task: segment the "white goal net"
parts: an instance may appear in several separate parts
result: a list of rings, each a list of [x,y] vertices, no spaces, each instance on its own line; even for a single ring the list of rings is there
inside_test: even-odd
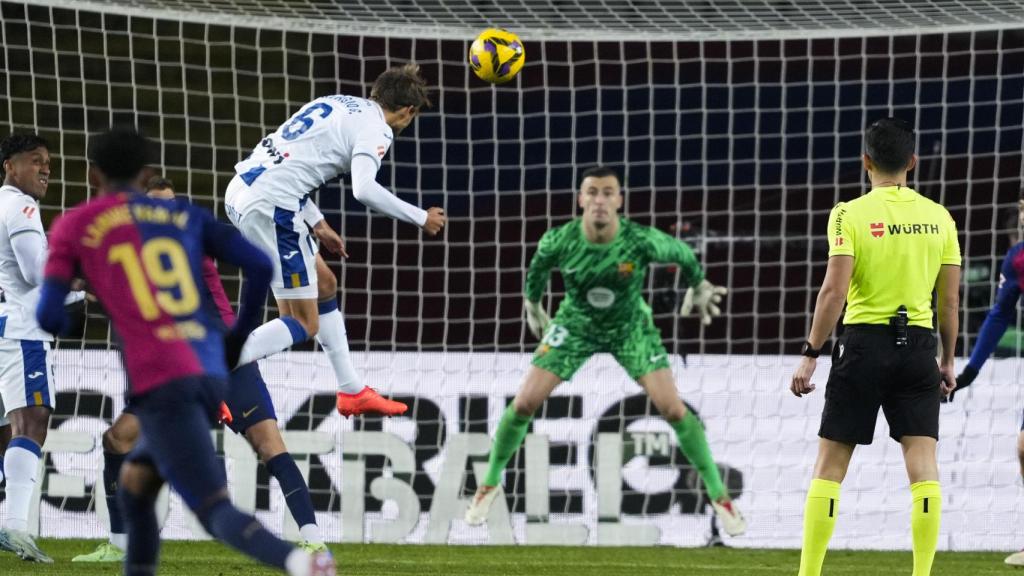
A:
[[[968,351],[994,294],[998,263],[1018,237],[1015,209],[1024,172],[1024,5],[1007,0],[609,2],[602,0],[440,1],[129,0],[114,2],[0,2],[0,132],[37,131],[50,141],[55,164],[45,205],[47,220],[87,197],[85,136],[116,124],[136,124],[161,145],[159,169],[190,197],[223,215],[222,196],[235,162],[300,106],[321,94],[364,94],[385,67],[415,59],[435,85],[434,106],[397,140],[378,177],[382,183],[419,205],[443,205],[451,219],[442,239],[425,238],[414,228],[372,214],[334,182],[315,193],[330,223],[346,238],[350,259],[334,263],[351,343],[366,382],[411,404],[408,418],[342,420],[333,410],[334,380],[326,360],[308,348],[274,357],[262,364],[293,452],[311,452],[305,461],[318,517],[332,541],[491,542],[701,545],[713,530],[697,478],[636,385],[609,359],[598,356],[539,410],[530,435],[505,476],[507,498],[488,528],[469,528],[458,520],[501,412],[514,395],[535,346],[521,315],[524,271],[543,231],[575,215],[575,183],[581,169],[603,163],[618,169],[625,180],[625,215],[683,237],[698,251],[711,279],[730,288],[722,318],[708,328],[674,314],[678,297],[674,270],[659,267],[649,273],[649,298],[670,352],[681,396],[705,421],[712,450],[751,525],[735,546],[797,547],[823,395],[797,400],[786,388],[826,264],[825,225],[830,207],[864,190],[860,158],[863,129],[871,120],[896,114],[918,127],[920,163],[911,177],[918,191],[948,206],[958,224],[966,264],[962,353]],[[1024,402],[1018,361],[991,360],[972,389],[943,409],[940,466],[947,500],[941,544],[944,549],[1016,548],[1024,501],[1014,447]],[[93,491],[102,464],[98,436],[123,406],[123,379],[103,313],[90,308],[79,338],[60,342],[54,439],[48,453],[38,529],[47,536],[99,537],[105,532],[102,504]],[[844,489],[843,508],[834,541],[839,547],[908,548],[908,492],[899,449],[880,422],[874,445],[859,450]],[[527,64],[517,80],[499,88],[477,81],[463,60],[475,32],[492,24],[511,28],[525,39]],[[279,489],[228,432],[222,440],[235,498],[279,530],[290,531]],[[188,538],[199,533],[172,497],[165,535]],[[1012,330],[999,354],[1016,357],[1019,339]],[[561,298],[558,274],[551,284],[551,311]],[[234,273],[223,268],[230,294],[237,291]],[[829,364],[822,362],[816,380],[823,384]]]

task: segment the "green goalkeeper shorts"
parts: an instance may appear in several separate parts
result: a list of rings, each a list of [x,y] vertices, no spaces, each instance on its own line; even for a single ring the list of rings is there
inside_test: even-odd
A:
[[[668,354],[662,342],[659,329],[649,321],[624,337],[611,342],[602,342],[588,337],[584,330],[573,330],[574,326],[551,323],[533,357],[532,364],[553,373],[566,381],[594,354],[602,352],[610,353],[625,370],[631,378],[635,380],[656,370],[669,368]]]

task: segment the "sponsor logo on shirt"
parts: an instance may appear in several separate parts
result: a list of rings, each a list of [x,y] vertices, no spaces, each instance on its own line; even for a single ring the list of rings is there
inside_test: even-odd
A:
[[[839,247],[839,246],[843,246],[845,240],[841,237],[836,237],[834,241],[834,246]]]
[[[871,223],[870,226],[871,236],[878,238],[884,236],[885,232],[885,227],[884,222],[877,222],[875,223]]]
[[[41,371],[37,371],[27,376],[28,379],[36,379],[45,374]]]
[[[29,206],[25,206],[22,210],[26,217],[27,218],[31,219],[35,213],[37,208]]]
[[[293,250],[287,254],[282,256],[282,259],[287,260],[289,260],[299,253],[297,250]]]
[[[379,157],[380,158],[381,158],[385,155],[386,151],[386,147],[382,145],[377,147],[377,153]]]
[[[887,227],[889,234],[894,235],[904,234],[908,235],[913,234],[940,234],[940,227],[936,224],[922,223],[920,224],[896,224],[888,225]]]
[[[618,265],[618,272],[621,277],[626,278],[631,276],[635,270],[635,264],[632,262],[623,262]]]
[[[601,287],[595,287],[588,291],[586,295],[588,303],[595,308],[604,309],[611,307],[615,301],[615,295],[613,291],[607,288]]]

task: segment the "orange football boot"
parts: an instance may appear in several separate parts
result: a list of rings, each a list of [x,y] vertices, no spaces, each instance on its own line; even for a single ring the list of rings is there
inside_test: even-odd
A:
[[[406,404],[384,398],[371,388],[366,386],[358,394],[348,394],[341,392],[337,392],[337,411],[346,418],[353,415],[370,414],[376,414],[388,416],[397,416],[405,413],[408,408]]]

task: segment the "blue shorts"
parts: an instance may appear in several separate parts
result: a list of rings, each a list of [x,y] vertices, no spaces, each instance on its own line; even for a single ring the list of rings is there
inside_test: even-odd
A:
[[[205,376],[198,376],[174,380],[150,392],[132,398],[133,410],[140,420],[141,436],[133,451],[126,457],[128,462],[148,464],[154,467],[194,512],[214,501],[216,496],[227,488],[224,466],[219,463],[209,429],[217,419],[225,385],[222,379]]]
[[[269,392],[255,361],[238,368],[230,374],[225,401],[232,415],[232,422],[227,426],[237,434],[244,434],[249,427],[267,419],[276,420],[276,415]]]

